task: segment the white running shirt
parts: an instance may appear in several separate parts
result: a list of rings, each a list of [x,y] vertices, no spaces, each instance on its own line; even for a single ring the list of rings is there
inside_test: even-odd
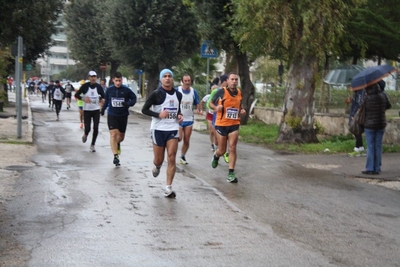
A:
[[[175,91],[174,94],[170,95],[166,92],[166,97],[164,102],[162,104],[158,105],[153,105],[151,109],[155,112],[161,113],[164,110],[168,110],[169,114],[169,116],[168,117],[163,119],[152,117],[151,128],[151,130],[170,131],[178,130],[179,128],[178,118],[179,102],[179,101]]]
[[[91,101],[88,103],[84,102],[83,109],[88,111],[99,110],[100,108],[99,104],[100,100],[99,99],[100,95],[98,94],[97,87],[96,87],[93,89],[89,87],[88,90],[82,99],[84,100],[87,97],[89,97]]]
[[[195,97],[194,93],[194,89],[191,87],[190,86],[190,91],[188,94],[186,89],[184,91],[180,85],[178,88],[178,91],[182,93],[181,108],[181,112],[183,116],[183,121],[186,122],[190,122],[194,121],[194,118],[193,105]]]

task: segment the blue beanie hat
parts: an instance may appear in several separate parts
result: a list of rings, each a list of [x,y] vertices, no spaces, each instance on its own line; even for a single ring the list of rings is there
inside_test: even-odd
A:
[[[167,73],[170,73],[172,77],[174,76],[172,71],[169,69],[164,69],[160,72],[159,79],[160,80],[161,80],[163,76]]]

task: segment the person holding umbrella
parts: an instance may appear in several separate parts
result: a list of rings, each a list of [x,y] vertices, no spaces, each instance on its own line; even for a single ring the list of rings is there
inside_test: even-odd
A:
[[[355,113],[356,113],[364,99],[365,95],[365,90],[363,89],[361,90],[354,91],[351,104],[349,119],[349,127],[354,117]],[[362,134],[358,134],[360,135],[354,135],[355,137],[355,146],[353,152],[349,153],[348,156],[350,157],[361,156],[361,155],[365,156],[365,150],[363,144]]]
[[[381,172],[382,152],[382,142],[386,124],[386,118],[385,113],[387,109],[391,108],[391,105],[387,97],[383,91],[384,88],[382,79],[387,76],[392,72],[396,70],[394,67],[387,65],[378,66],[367,68],[354,77],[351,84],[352,90],[359,90],[365,87],[365,91],[366,95],[364,100],[360,106],[364,106],[365,114],[364,124],[364,129],[366,137],[367,147],[367,156],[365,170],[361,173],[369,175],[376,175]]]

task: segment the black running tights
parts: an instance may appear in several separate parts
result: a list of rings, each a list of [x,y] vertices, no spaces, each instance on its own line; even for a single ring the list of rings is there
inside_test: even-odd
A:
[[[91,121],[93,117],[93,131],[92,140],[91,144],[94,146],[98,135],[98,130],[100,119],[100,110],[91,110],[93,111],[84,110],[84,121],[85,131],[85,135],[88,135],[91,129]]]

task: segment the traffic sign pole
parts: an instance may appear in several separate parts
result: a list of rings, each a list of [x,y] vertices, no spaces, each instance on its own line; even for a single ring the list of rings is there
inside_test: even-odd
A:
[[[207,58],[207,65],[206,84],[206,94],[210,93],[209,92],[209,70],[210,58],[216,58],[218,57],[218,53],[217,49],[214,48],[211,41],[207,40],[203,42],[200,49],[201,50],[200,53],[202,58]]]
[[[210,58],[207,58],[207,69],[206,84],[206,96],[209,92],[209,70]]]
[[[104,79],[105,79],[105,72],[107,68],[107,65],[105,63],[101,63],[100,66],[100,70],[102,71],[102,75],[101,78]]]
[[[17,86],[16,85],[17,91],[16,98],[17,114],[17,137],[19,140],[22,136],[22,92],[21,88],[22,72],[22,67],[23,57],[22,59],[23,51],[23,38],[20,36],[18,36],[18,41],[17,45],[18,49],[18,54],[16,58],[15,59],[16,76]]]

